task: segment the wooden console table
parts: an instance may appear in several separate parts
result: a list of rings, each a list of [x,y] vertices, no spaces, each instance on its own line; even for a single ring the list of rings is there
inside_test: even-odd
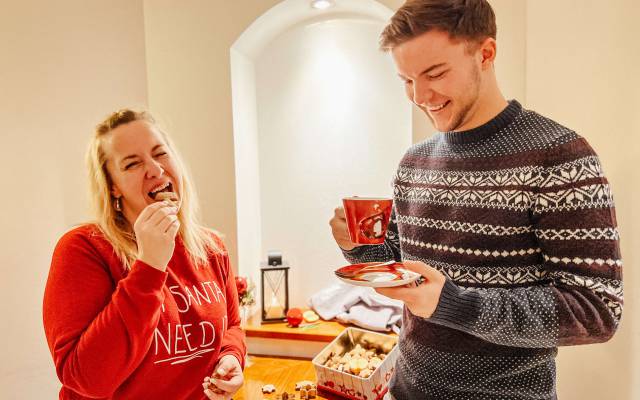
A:
[[[323,349],[326,345],[332,341],[350,325],[334,321],[328,321],[320,320],[316,323],[310,324],[304,324],[297,328],[289,327],[285,322],[279,323],[260,324],[260,315],[255,315],[248,321],[248,325],[244,327],[249,353],[254,355],[275,356],[288,358],[311,359]]]
[[[296,328],[289,327],[286,322],[261,324],[260,320],[260,316],[256,314],[249,320],[248,324],[245,328],[245,333],[247,337],[251,337],[271,339],[300,340],[307,341],[330,342],[341,333],[345,328],[349,326],[336,321],[328,321],[320,320],[316,323],[309,324],[305,323],[300,327]]]

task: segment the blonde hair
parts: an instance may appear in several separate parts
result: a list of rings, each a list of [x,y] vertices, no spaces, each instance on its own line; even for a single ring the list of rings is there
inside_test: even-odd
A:
[[[119,126],[135,121],[145,121],[157,128],[173,156],[177,165],[183,176],[181,191],[181,204],[177,215],[181,225],[178,233],[187,251],[192,262],[197,266],[208,263],[208,257],[211,252],[217,252],[221,251],[214,239],[211,231],[200,225],[197,218],[198,204],[193,183],[184,164],[167,134],[157,126],[155,119],[146,111],[135,111],[128,109],[123,109],[113,113],[97,126],[93,137],[89,145],[86,159],[89,173],[90,195],[97,225],[105,236],[111,243],[116,254],[126,269],[130,269],[137,256],[137,245],[133,228],[121,212],[116,211],[114,204],[115,198],[111,195],[112,181],[106,166],[107,156],[103,147],[104,142],[110,132]]]

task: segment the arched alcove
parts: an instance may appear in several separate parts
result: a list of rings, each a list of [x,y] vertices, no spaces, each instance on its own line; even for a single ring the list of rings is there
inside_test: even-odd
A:
[[[353,195],[392,196],[391,181],[398,161],[411,142],[411,109],[393,67],[390,57],[377,49],[377,37],[392,11],[374,0],[337,0],[334,7],[321,11],[311,8],[309,1],[285,0],[266,12],[243,33],[231,48],[231,59],[238,229],[238,252],[239,274],[249,276],[258,284],[260,278],[259,266],[269,250],[281,250],[290,267],[290,294],[292,306],[303,306],[311,294],[334,281],[332,270],[345,263],[332,238],[328,221],[342,197]]]

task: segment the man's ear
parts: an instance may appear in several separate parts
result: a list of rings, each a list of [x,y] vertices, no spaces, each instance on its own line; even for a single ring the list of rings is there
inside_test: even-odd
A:
[[[484,70],[493,67],[494,62],[497,54],[497,44],[495,39],[488,37],[480,44],[479,51],[481,67]]]

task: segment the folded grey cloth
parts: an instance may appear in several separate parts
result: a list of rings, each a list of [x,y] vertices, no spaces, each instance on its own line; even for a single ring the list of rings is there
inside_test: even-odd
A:
[[[358,303],[349,309],[348,312],[342,313],[336,316],[336,319],[344,323],[351,323],[366,329],[378,331],[386,331],[390,329],[389,324],[391,317],[393,314],[393,309],[386,307],[370,307],[362,303]]]
[[[372,288],[349,285],[340,281],[315,294],[309,299],[309,304],[323,319],[328,320],[335,318],[344,323],[351,323],[362,328],[379,331],[388,331],[392,329],[398,333],[397,325],[401,323],[403,305],[401,301],[388,298],[377,293]]]

